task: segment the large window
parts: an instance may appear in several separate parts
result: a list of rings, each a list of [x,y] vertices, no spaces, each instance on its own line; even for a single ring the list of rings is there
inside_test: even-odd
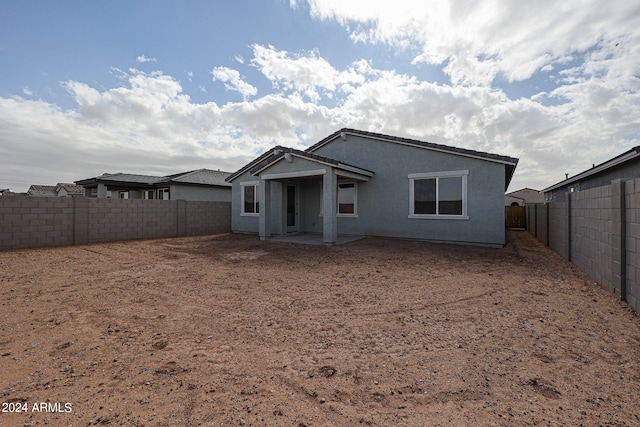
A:
[[[259,187],[257,182],[248,182],[246,183],[241,183],[242,188],[241,195],[241,204],[242,208],[241,215],[254,216],[259,215],[259,195],[258,191]]]
[[[353,216],[357,215],[357,188],[355,182],[350,182],[346,183],[338,183],[338,215],[343,216]]]
[[[434,218],[467,219],[467,181],[468,171],[453,171],[447,172],[412,174],[408,176],[410,184],[410,218]]]

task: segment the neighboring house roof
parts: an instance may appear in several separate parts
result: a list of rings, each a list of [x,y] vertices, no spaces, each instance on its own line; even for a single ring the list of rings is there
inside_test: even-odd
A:
[[[516,198],[522,200],[526,203],[544,203],[544,194],[538,190],[533,189],[529,188],[525,188],[518,190],[505,194],[505,196]]]
[[[197,184],[206,185],[229,186],[230,184],[224,180],[232,173],[216,170],[200,169],[197,170],[173,176],[170,180],[171,182]]]
[[[76,184],[85,185],[93,184],[99,182],[124,183],[132,184],[131,183],[152,185],[160,181],[163,177],[144,175],[133,174],[117,173],[104,173],[103,175],[82,180],[75,181]]]
[[[29,189],[31,191],[50,192],[55,192],[56,188],[56,186],[44,185],[31,185]]]
[[[640,157],[640,146],[637,146],[624,153],[589,169],[542,190],[542,192],[547,192],[564,187],[587,178],[606,171],[609,169],[636,158]]]
[[[165,176],[157,176],[121,173],[115,173],[111,174],[107,173],[97,177],[76,181],[76,184],[87,185],[97,184],[98,182],[116,185],[146,185],[151,186],[161,184],[175,183],[205,185],[222,186],[227,187],[231,185],[224,180],[232,173],[205,169],[191,171]]]
[[[405,138],[347,128],[343,128],[325,138],[308,148],[304,152],[284,147],[277,147],[268,151],[228,177],[227,181],[231,181],[248,170],[254,173],[254,169],[264,162],[268,162],[273,159],[269,159],[277,149],[286,150],[291,150],[297,154],[304,153],[308,156],[321,147],[340,137],[345,138],[347,134],[357,135],[369,138],[375,139],[437,151],[450,153],[463,156],[506,164],[505,188],[508,187],[519,159],[489,153],[437,144]],[[337,160],[324,158],[331,164],[341,163]]]
[[[55,196],[78,195],[84,195],[84,189],[81,185],[63,183],[59,183],[55,186],[47,185],[31,185],[27,193],[28,195],[47,196]]]
[[[67,194],[72,194],[83,195],[84,193],[84,189],[85,188],[80,185],[64,183],[58,183],[55,187],[55,189],[56,193],[60,193],[61,189],[62,190],[66,191]]]

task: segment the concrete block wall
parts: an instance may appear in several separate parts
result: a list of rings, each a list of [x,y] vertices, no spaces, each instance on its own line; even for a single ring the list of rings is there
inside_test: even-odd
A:
[[[0,240],[2,249],[9,249],[25,247],[38,247],[68,245],[73,244],[74,225],[74,206],[73,199],[67,198],[12,196],[2,196],[0,200],[0,210],[2,219],[0,223]]]
[[[640,312],[640,179],[632,180],[617,180],[608,185],[568,194],[566,201],[547,204],[548,212],[539,205],[527,207],[527,230],[541,241],[540,235],[548,230],[548,240],[547,245],[573,263],[597,282],[620,298],[627,301],[636,311]]]
[[[636,311],[640,312],[640,178],[633,180],[625,181],[625,226],[626,278],[626,300]]]
[[[173,237],[178,236],[177,223],[177,201],[148,200],[140,199],[91,199],[89,205],[89,233],[91,242],[101,242],[135,239]]]
[[[549,239],[548,246],[553,249],[566,259],[569,260],[568,234],[569,230],[567,218],[568,216],[568,202],[559,202],[548,204],[547,206],[549,210],[549,222],[548,226],[549,230]]]
[[[537,209],[536,216],[536,236],[537,240],[538,240],[548,246],[548,233],[547,235],[548,227],[547,219],[548,217],[548,205],[544,204],[535,205]]]
[[[571,218],[571,259],[574,264],[607,289],[621,296],[621,290],[614,277],[614,220],[614,211],[612,204],[611,186],[606,186],[575,193],[572,197]],[[619,252],[619,243],[615,246]]]
[[[227,202],[170,200],[171,201],[130,199],[64,198],[25,197],[17,196],[2,196],[0,200],[0,250],[52,246],[59,246],[110,241],[227,233],[231,231],[231,203]]]
[[[227,233],[231,230],[231,202],[218,202],[212,205],[212,202],[194,201],[187,201],[186,204],[189,214],[187,218],[185,235],[201,235]]]

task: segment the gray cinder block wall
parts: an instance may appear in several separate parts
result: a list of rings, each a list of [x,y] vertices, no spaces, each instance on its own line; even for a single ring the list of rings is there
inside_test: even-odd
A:
[[[539,240],[573,263],[597,282],[620,298],[627,301],[636,311],[640,311],[640,179],[633,180],[617,180],[608,185],[568,194],[565,201],[541,205],[527,205],[527,230]],[[548,237],[546,241],[541,236],[546,233]]]
[[[231,231],[231,202],[223,202],[171,200],[172,201],[132,199],[65,198],[2,196],[0,200],[0,250],[52,246],[58,246],[122,240],[171,237],[227,233]]]

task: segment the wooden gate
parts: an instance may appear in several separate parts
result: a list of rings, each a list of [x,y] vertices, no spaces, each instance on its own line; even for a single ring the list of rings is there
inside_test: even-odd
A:
[[[506,206],[506,228],[526,228],[526,213],[525,206]]]

